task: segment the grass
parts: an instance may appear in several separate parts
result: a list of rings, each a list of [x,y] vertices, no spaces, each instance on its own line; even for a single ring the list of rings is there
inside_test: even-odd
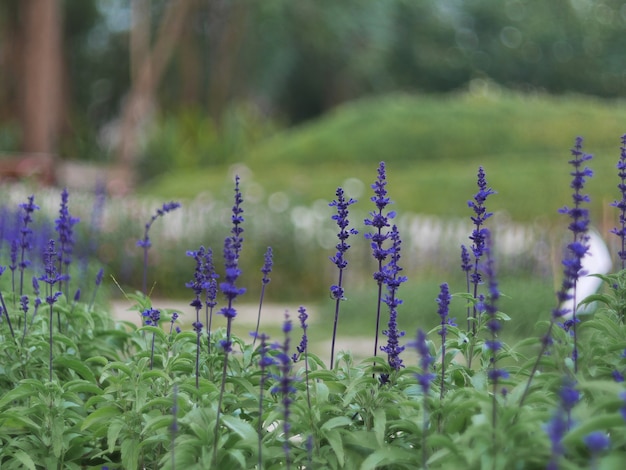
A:
[[[614,180],[620,135],[625,132],[626,110],[625,104],[578,96],[555,97],[541,95],[527,96],[503,92],[495,95],[460,94],[447,97],[395,95],[365,100],[340,107],[325,118],[276,134],[230,164],[170,172],[151,181],[142,188],[143,193],[171,198],[193,198],[204,191],[213,191],[218,198],[231,192],[226,177],[245,165],[249,172],[239,171],[245,184],[255,186],[256,195],[265,200],[277,192],[285,192],[292,206],[329,198],[337,187],[355,179],[365,186],[365,196],[360,206],[367,207],[367,192],[372,173],[381,159],[387,162],[394,199],[398,201],[398,210],[451,216],[466,216],[465,201],[473,188],[473,180],[478,166],[483,164],[491,185],[499,194],[492,202],[492,209],[506,211],[516,221],[533,221],[541,217],[552,220],[568,193],[569,175],[562,171],[563,159],[569,156],[568,150],[577,134],[587,136],[584,147],[594,154],[594,169],[597,175],[588,185],[594,196],[592,212],[601,220],[606,201],[615,198]]]

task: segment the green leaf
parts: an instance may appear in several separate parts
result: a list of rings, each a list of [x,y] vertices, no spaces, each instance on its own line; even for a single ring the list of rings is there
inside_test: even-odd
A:
[[[115,450],[116,443],[118,438],[121,431],[124,426],[124,422],[121,420],[113,420],[109,425],[107,431],[107,436],[108,452],[110,453]]]
[[[612,414],[605,414],[597,416],[591,416],[578,426],[569,432],[563,439],[563,443],[570,444],[582,440],[583,437],[593,431],[603,431],[610,428],[617,427],[624,427],[624,419],[617,413]]]
[[[386,448],[377,450],[366,458],[361,465],[360,470],[374,470],[380,467],[382,463],[389,465],[397,464],[401,462],[414,464],[418,455],[414,452],[410,452],[400,448],[394,447],[392,448]]]
[[[386,422],[387,420],[386,415],[385,408],[381,407],[375,409],[373,413],[374,421],[374,432],[379,446],[381,447],[384,445],[385,437]]]
[[[244,440],[252,443],[256,442],[258,438],[256,430],[247,422],[233,416],[227,415],[221,415],[221,422],[238,435]]]
[[[82,378],[88,381],[93,383],[96,381],[94,375],[90,368],[86,366],[83,362],[75,357],[65,355],[54,357],[53,365],[56,367],[65,368],[72,370],[78,374]]]
[[[345,458],[342,440],[341,435],[337,429],[332,429],[327,431],[323,431],[323,435],[325,436],[334,452],[341,467],[344,467]]]
[[[330,419],[323,424],[321,428],[323,431],[327,430],[331,430],[337,427],[349,426],[352,424],[352,420],[348,417],[344,416],[339,416]]]
[[[32,396],[35,391],[33,387],[28,384],[22,383],[12,390],[11,390],[4,394],[0,400],[0,409],[1,409],[8,404]]]
[[[34,462],[30,456],[25,452],[22,450],[17,450],[12,456],[16,459],[29,470],[36,470],[36,467]]]
[[[121,411],[117,407],[113,405],[109,405],[98,409],[93,412],[85,418],[81,426],[81,430],[84,430],[96,423],[106,422],[117,416],[121,415]]]
[[[129,469],[133,469],[138,468],[139,452],[140,449],[139,442],[134,439],[123,439],[121,445],[121,452],[123,468]]]
[[[64,428],[65,424],[62,416],[58,416],[53,419],[51,431],[51,437],[52,443],[53,453],[55,457],[60,458],[63,449],[64,439]]]

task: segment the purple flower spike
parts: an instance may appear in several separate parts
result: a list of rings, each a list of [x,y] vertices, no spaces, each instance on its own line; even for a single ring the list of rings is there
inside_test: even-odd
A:
[[[381,351],[386,352],[388,357],[388,362],[392,369],[397,371],[404,366],[399,354],[406,348],[399,345],[399,339],[405,335],[405,331],[399,331],[397,325],[397,308],[404,302],[397,295],[398,288],[402,283],[406,282],[407,278],[399,274],[402,270],[398,263],[400,259],[400,249],[401,241],[398,230],[395,224],[391,231],[392,246],[390,252],[390,260],[385,266],[385,282],[387,289],[387,293],[382,301],[389,307],[389,316],[388,329],[382,332],[388,338],[386,346],[380,346]],[[380,376],[383,383],[387,382],[388,377]]]
[[[434,380],[435,376],[431,371],[431,367],[434,361],[427,343],[427,338],[425,333],[422,329],[418,329],[415,345],[419,358],[420,367],[422,372],[416,375],[419,384],[424,395],[428,395],[432,381]]]
[[[620,158],[617,164],[618,174],[620,181],[618,188],[622,196],[620,201],[615,201],[609,205],[619,209],[619,228],[613,228],[610,232],[616,235],[620,238],[621,248],[618,252],[618,255],[621,261],[621,268],[625,270],[626,264],[626,133],[621,137]]]
[[[299,355],[306,353],[308,341],[307,335],[307,331],[308,325],[306,322],[308,318],[308,314],[306,313],[306,309],[301,305],[298,310],[300,316],[298,316],[303,333],[300,344],[296,348]],[[299,358],[295,353],[293,357],[294,362]]]
[[[573,207],[563,207],[559,212],[568,215],[571,220],[569,227],[573,237],[572,242],[567,245],[569,256],[562,263],[564,267],[564,278],[561,290],[558,295],[561,303],[566,300],[572,300],[572,335],[574,339],[574,345],[572,356],[574,363],[574,373],[578,371],[577,350],[577,344],[576,287],[579,277],[585,274],[582,269],[582,260],[589,250],[587,230],[589,225],[589,210],[581,205],[590,202],[589,196],[581,193],[587,178],[592,176],[593,172],[587,167],[583,167],[584,162],[592,159],[592,155],[582,153],[582,137],[577,137],[575,145],[571,152],[574,158],[568,162],[573,166],[571,187],[574,191],[572,195]],[[553,311],[553,316],[557,318],[567,312],[560,306]]]
[[[474,229],[469,238],[473,242],[471,250],[474,256],[474,262],[473,271],[470,275],[471,282],[473,285],[473,295],[474,299],[478,299],[478,287],[482,282],[482,277],[479,268],[480,261],[484,253],[486,237],[487,233],[484,227],[485,221],[494,214],[486,210],[485,203],[488,197],[496,192],[487,186],[486,176],[482,166],[478,169],[477,181],[478,191],[474,196],[473,200],[468,201],[468,205],[474,212],[474,216],[470,217],[474,225]],[[477,323],[478,311],[474,306],[472,317],[474,321],[470,327],[475,336],[477,329]],[[467,257],[462,254],[462,259],[463,269],[465,269],[467,264]],[[468,332],[470,324],[468,310]]]
[[[390,225],[389,221],[395,217],[395,211],[390,211],[385,214],[385,208],[392,203],[387,195],[385,186],[387,185],[385,167],[385,162],[380,162],[378,170],[378,177],[375,183],[371,185],[375,195],[369,199],[376,205],[377,211],[370,212],[370,218],[364,220],[365,226],[372,226],[376,231],[372,233],[367,233],[364,235],[366,239],[371,240],[371,247],[373,256],[378,264],[378,269],[372,276],[377,283],[378,287],[374,355],[376,356],[378,351],[378,342],[382,296],[382,288],[385,280],[384,263],[390,252],[384,245],[391,235],[389,231],[385,231]]]
[[[71,263],[75,243],[73,227],[81,220],[72,216],[69,211],[69,194],[66,188],[61,192],[61,204],[59,213],[59,217],[55,222],[55,228],[58,234],[59,239],[59,254],[58,258],[59,266],[59,271],[67,276],[69,282],[69,266]],[[69,283],[66,283],[65,290],[66,297],[69,297]]]
[[[138,247],[143,248],[144,254],[143,267],[143,272],[142,291],[146,296],[147,292],[147,277],[148,255],[148,250],[152,245],[149,236],[149,232],[152,225],[159,217],[163,217],[166,213],[170,212],[180,207],[180,203],[176,202],[169,202],[162,205],[144,226],[144,237],[136,243]]]
[[[33,220],[32,215],[35,211],[40,209],[39,206],[34,203],[34,195],[28,196],[28,202],[20,204],[19,207],[24,210],[24,214],[22,218],[22,227],[20,230],[20,236],[19,247],[21,251],[18,267],[20,271],[20,288],[19,295],[23,295],[23,288],[24,270],[30,265],[30,261],[27,258],[27,254],[31,249],[32,230],[29,226]]]
[[[264,285],[269,283],[270,281],[269,275],[272,271],[273,261],[273,251],[271,247],[268,247],[265,254],[264,259],[264,264],[261,270],[263,274],[262,282]]]
[[[264,298],[266,285],[270,282],[269,274],[271,273],[273,264],[273,251],[271,247],[268,247],[265,254],[264,260],[264,264],[261,270],[263,274],[261,291],[259,303],[259,308],[257,318],[257,322],[254,336],[253,345],[254,346],[258,332],[260,327],[260,323],[262,307]]]
[[[359,232],[353,228],[348,229],[349,223],[348,217],[349,213],[349,206],[357,202],[353,199],[346,200],[343,189],[339,187],[336,192],[337,199],[328,204],[331,207],[337,207],[337,214],[332,216],[332,220],[336,221],[339,228],[338,238],[340,242],[336,245],[337,253],[329,259],[336,265],[339,270],[339,276],[337,285],[330,286],[331,296],[335,301],[335,312],[331,350],[330,367],[334,368],[334,352],[339,312],[340,301],[344,299],[344,290],[342,286],[343,280],[343,273],[349,263],[343,258],[350,246],[347,241],[350,235],[354,235]]]
[[[447,328],[450,324],[449,313],[449,307],[451,299],[451,296],[449,292],[449,287],[447,283],[442,283],[440,286],[440,292],[436,300],[438,307],[438,311],[441,321],[441,328],[439,332],[442,339],[441,370],[441,380],[440,399],[443,399],[444,392],[445,364],[446,348]]]
[[[590,433],[583,438],[583,441],[593,455],[598,454],[609,449],[610,445],[610,439],[608,435],[604,432],[599,431],[595,431]]]

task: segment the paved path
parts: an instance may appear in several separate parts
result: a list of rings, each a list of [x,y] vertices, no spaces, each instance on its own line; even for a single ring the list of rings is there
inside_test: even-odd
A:
[[[285,312],[288,312],[292,320],[297,324],[297,319],[299,304],[283,304],[269,303],[263,305],[262,312],[261,329],[269,327],[275,330],[281,327],[285,318]],[[357,363],[363,358],[373,354],[373,338],[367,337],[343,336],[336,339],[335,347],[336,355],[340,350],[350,351]],[[250,304],[236,304],[237,317],[235,333],[243,336],[255,329],[258,312],[258,305]],[[195,319],[195,310],[186,301],[167,299],[152,299],[152,307],[162,310],[168,309],[179,312],[181,316],[181,322],[185,325],[190,325]],[[128,300],[123,299],[112,301],[110,305],[114,318],[120,321],[129,321],[140,325],[140,315],[136,310],[132,310],[134,303]],[[330,356],[332,325],[329,324],[328,340],[318,341],[310,341],[309,350],[317,355],[328,364]],[[308,320],[309,324],[317,323],[320,319],[316,311],[307,308]],[[222,326],[222,318],[213,318],[218,327]],[[201,319],[204,318],[204,309],[201,313]]]

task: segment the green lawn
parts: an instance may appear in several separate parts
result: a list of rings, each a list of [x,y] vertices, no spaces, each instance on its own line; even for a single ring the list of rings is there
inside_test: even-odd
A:
[[[292,205],[332,199],[336,188],[350,178],[356,178],[364,183],[365,191],[358,206],[368,210],[369,186],[376,176],[377,163],[382,160],[387,162],[390,194],[398,211],[413,211],[432,214],[468,216],[466,202],[475,191],[476,172],[479,165],[484,166],[489,184],[500,194],[490,200],[490,209],[507,211],[516,220],[533,220],[538,217],[553,217],[558,209],[570,201],[568,158],[576,135],[584,136],[584,150],[595,155],[590,164],[597,175],[588,183],[588,192],[593,195],[593,216],[599,220],[608,203],[617,197],[615,165],[619,156],[620,136],[626,132],[626,106],[578,96],[565,97],[529,96],[510,94],[484,97],[465,94],[445,97],[395,95],[352,103],[338,108],[326,117],[302,126],[278,133],[238,159],[251,172],[227,165],[179,170],[157,178],[144,185],[142,192],[170,198],[191,198],[206,190],[219,197],[231,197],[233,171],[241,173],[244,192],[255,183],[260,184],[262,199],[280,191],[287,194]]]

